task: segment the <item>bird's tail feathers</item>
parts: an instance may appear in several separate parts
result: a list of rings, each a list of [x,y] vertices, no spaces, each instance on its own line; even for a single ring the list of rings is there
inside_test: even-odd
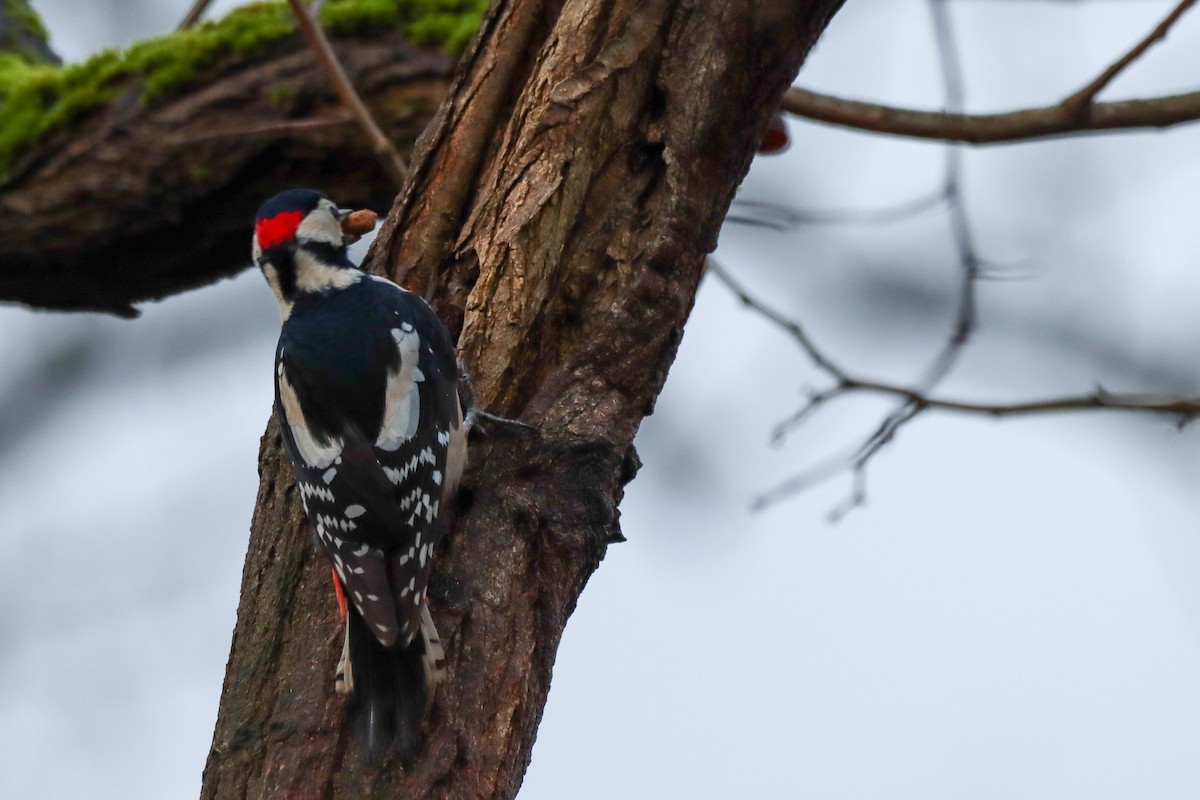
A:
[[[352,674],[352,693],[347,704],[350,723],[368,764],[378,765],[388,751],[394,752],[405,766],[410,765],[423,746],[422,720],[431,700],[436,681],[430,681],[429,676],[440,676],[444,654],[434,629],[432,642],[425,633],[427,620],[432,631],[432,622],[426,609],[422,618],[422,637],[415,637],[407,647],[399,642],[388,648],[381,645],[356,610],[351,606],[347,615],[349,664]]]

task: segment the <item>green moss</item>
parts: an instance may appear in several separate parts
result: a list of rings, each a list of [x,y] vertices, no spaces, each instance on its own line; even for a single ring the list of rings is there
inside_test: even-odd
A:
[[[0,56],[0,179],[6,175],[15,157],[27,146],[80,116],[107,104],[120,92],[135,92],[148,105],[173,95],[204,78],[206,69],[226,56],[247,53],[296,34],[288,4],[279,0],[240,7],[222,19],[167,36],[139,42],[124,50],[106,50],[79,64],[57,67],[36,66],[14,56]],[[330,0],[321,7],[321,20],[327,31],[336,35],[362,34],[397,28],[414,42],[426,46],[439,45],[454,53],[462,49],[479,23],[487,0]]]
[[[4,15],[10,20],[19,24],[21,28],[33,34],[44,43],[48,43],[49,39],[48,32],[38,14],[32,8],[27,0],[3,0],[3,7]]]
[[[47,31],[38,15],[30,5],[29,0],[0,0],[0,49],[11,54],[19,54],[32,63],[58,63],[58,59],[49,48]]]

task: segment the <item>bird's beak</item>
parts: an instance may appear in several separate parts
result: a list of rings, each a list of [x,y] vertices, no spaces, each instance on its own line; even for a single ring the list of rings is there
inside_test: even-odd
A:
[[[346,224],[353,210],[348,208],[335,208],[333,212],[343,231],[343,236],[344,244],[348,246],[354,244],[362,238],[361,235],[355,232]]]
[[[375,212],[365,209],[353,211],[337,209],[339,215],[344,212],[344,216],[339,216],[340,223],[343,232],[344,240],[347,244],[352,244],[374,229],[377,218]]]

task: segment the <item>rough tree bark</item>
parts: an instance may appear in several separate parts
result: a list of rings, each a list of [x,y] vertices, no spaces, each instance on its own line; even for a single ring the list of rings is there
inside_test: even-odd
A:
[[[671,2],[667,0],[498,0],[438,114],[419,145],[410,186],[394,207],[369,257],[370,265],[427,292],[454,331],[484,407],[538,424],[541,436],[476,442],[455,533],[439,560],[431,604],[447,646],[450,674],[429,716],[429,746],[407,774],[392,762],[378,771],[364,767],[341,725],[343,700],[332,693],[337,623],[325,562],[313,551],[272,424],[262,440],[260,486],[226,683],[202,792],[204,798],[322,797],[509,798],[519,789],[546,697],[556,647],[576,599],[611,542],[620,540],[617,505],[638,464],[631,442],[642,418],[650,412],[675,352],[702,270],[703,261],[772,110],[841,0]]]

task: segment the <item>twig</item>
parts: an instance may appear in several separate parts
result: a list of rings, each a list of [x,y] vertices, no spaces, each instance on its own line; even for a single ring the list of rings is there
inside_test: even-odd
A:
[[[1180,17],[1195,4],[1196,0],[1181,0],[1156,28],[1086,86],[1053,106],[994,114],[972,115],[919,111],[844,99],[793,87],[786,93],[781,107],[789,112],[812,120],[880,133],[976,144],[997,143],[1135,128],[1163,128],[1200,119],[1200,92],[1108,103],[1094,103],[1095,97],[1127,67],[1167,34]]]
[[[246,127],[227,127],[179,137],[172,137],[172,141],[183,143],[204,141],[221,138],[242,137],[263,134],[275,134],[293,131],[301,131],[326,128],[356,122],[355,117],[348,112],[337,116],[308,119],[285,120]]]
[[[854,450],[819,463],[787,479],[756,499],[755,508],[762,508],[849,469],[852,479],[851,494],[829,514],[836,521],[866,501],[866,470],[873,457],[893,439],[902,427],[929,409],[998,417],[1070,411],[1110,409],[1176,416],[1181,426],[1200,416],[1200,398],[1112,395],[1100,387],[1090,394],[1006,404],[990,404],[937,398],[932,393],[956,365],[976,326],[976,288],[985,267],[977,249],[962,193],[962,143],[1013,140],[1066,133],[1121,123],[1126,127],[1148,124],[1143,113],[1188,100],[1187,119],[1200,119],[1200,93],[1146,101],[1094,104],[1095,96],[1167,31],[1196,0],[1183,0],[1152,32],[1084,88],[1052,108],[985,116],[967,116],[956,112],[965,105],[962,72],[946,0],[929,0],[943,78],[947,112],[935,114],[853,102],[793,89],[784,100],[784,109],[815,119],[886,133],[947,140],[942,190],[930,201],[924,199],[877,218],[876,222],[904,218],[929,207],[945,203],[950,215],[951,234],[962,274],[954,322],[949,336],[918,379],[910,387],[857,378],[826,355],[797,323],[753,297],[718,265],[710,261],[709,270],[747,305],[788,333],[817,367],[833,379],[833,386],[809,393],[807,400],[792,416],[777,425],[772,437],[776,443],[827,403],[851,393],[867,392],[897,398],[900,402]],[[780,221],[744,220],[752,224],[782,228],[788,223],[866,221],[866,215],[841,214],[829,219],[796,211],[790,215],[776,214]],[[1140,122],[1134,121],[1132,112],[1141,112]],[[1147,101],[1159,106],[1149,110]]]
[[[920,396],[932,391],[954,367],[974,329],[976,317],[976,288],[981,265],[961,192],[961,151],[957,145],[951,144],[946,147],[943,192],[945,202],[950,212],[951,231],[961,270],[960,292],[951,334],[915,384],[915,393]],[[906,397],[899,405],[884,417],[875,430],[863,442],[848,463],[852,473],[852,491],[846,501],[831,512],[831,520],[836,522],[866,501],[866,466],[882,448],[892,441],[900,428],[915,417],[921,410],[911,397]],[[961,109],[965,102],[965,94],[956,43],[945,0],[929,0],[942,72],[946,104],[949,109]],[[840,383],[847,382],[843,371]]]
[[[943,188],[894,205],[874,209],[804,210],[792,209],[778,204],[734,199],[733,208],[747,209],[755,213],[748,215],[729,213],[725,221],[759,227],[764,227],[779,231],[789,230],[805,224],[887,224],[906,220],[944,204],[945,194]]]
[[[1200,398],[1181,396],[1171,397],[1131,394],[1114,394],[1099,386],[1092,392],[1080,395],[1058,397],[1011,403],[984,403],[925,396],[905,387],[871,381],[863,381],[850,378],[838,386],[840,393],[863,392],[886,394],[905,398],[916,406],[918,411],[935,410],[1000,418],[1052,413],[1097,410],[1123,411],[1175,417],[1186,422],[1200,416]]]
[[[771,322],[791,336],[816,366],[833,378],[835,384],[823,390],[809,393],[807,400],[794,414],[776,426],[772,438],[776,443],[824,405],[852,393],[882,394],[904,400],[902,418],[887,427],[886,432],[892,434],[903,424],[930,410],[1002,418],[1071,412],[1108,410],[1173,417],[1181,427],[1200,416],[1200,397],[1111,393],[1099,385],[1090,393],[1007,403],[987,403],[930,396],[910,387],[855,377],[825,354],[800,325],[749,293],[722,267],[710,258],[707,263],[707,272],[722,282],[745,305]],[[865,460],[888,440],[875,440],[882,434],[882,429],[858,447],[823,461],[782,482],[756,499],[752,507],[759,509],[833,477],[850,467],[854,482],[850,498],[831,512],[830,518],[835,521],[865,500]]]
[[[1200,120],[1200,92],[1091,104],[1087,116],[1073,115],[1061,102],[1054,105],[993,114],[964,114],[914,110],[841,98],[794,87],[786,92],[781,108],[791,113],[815,121],[863,131],[933,140],[951,141],[977,145],[1017,142],[1065,136],[1139,129],[1161,129]]]
[[[1073,116],[1081,116],[1087,113],[1095,97],[1127,67],[1157,42],[1165,38],[1171,28],[1183,14],[1195,4],[1196,0],[1181,0],[1160,24],[1130,50],[1106,69],[1096,78],[1077,92],[1064,100],[1061,105]]]
[[[722,267],[711,256],[706,262],[706,271],[724,283],[739,299],[743,304],[757,312],[788,333],[806,353],[814,365],[836,378],[842,380],[848,378],[841,368],[821,351],[803,329],[800,324],[789,319],[752,296]]]
[[[196,24],[202,16],[211,2],[211,0],[195,0],[195,1],[185,16],[176,29],[178,31],[186,30]]]
[[[299,28],[307,40],[342,101],[352,112],[367,136],[373,151],[383,168],[400,188],[408,178],[407,167],[392,143],[382,131],[350,81],[322,29],[305,8],[300,0],[288,0]]]

